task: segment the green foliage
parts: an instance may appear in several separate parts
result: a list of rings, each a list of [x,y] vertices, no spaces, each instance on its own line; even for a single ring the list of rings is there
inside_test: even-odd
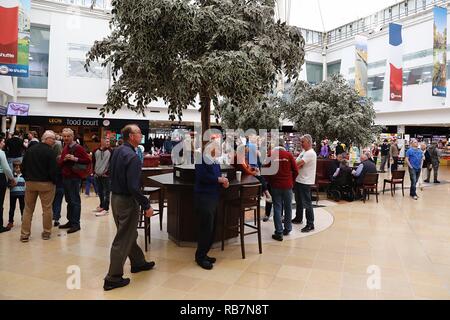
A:
[[[326,138],[333,140],[338,140],[347,144],[352,143],[355,145],[365,146],[375,140],[375,136],[380,132],[380,127],[374,125],[375,113],[372,100],[359,97],[358,93],[353,89],[341,75],[333,75],[330,79],[317,85],[313,86],[306,82],[302,81],[298,82],[293,89],[291,101],[284,103],[283,108],[285,117],[293,122],[298,130],[303,133],[310,133],[317,143]]]
[[[105,66],[111,63],[114,82],[107,95],[107,102],[100,111],[102,115],[108,112],[115,112],[124,106],[142,114],[151,102],[161,98],[167,103],[171,120],[182,117],[184,109],[193,104],[199,95],[202,107],[209,108],[211,101],[218,101],[219,97],[224,97],[237,106],[255,105],[274,85],[277,73],[283,72],[288,78],[296,79],[304,59],[304,40],[298,28],[288,26],[283,23],[274,21],[274,0],[112,0],[111,35],[100,41],[96,41],[87,56],[86,67],[93,61],[98,60]]]
[[[227,100],[222,101],[215,110],[215,114],[217,118],[220,117],[222,121],[222,126],[226,129],[241,129],[245,131],[249,129],[253,129],[257,131],[261,129],[266,129],[268,130],[280,128],[281,124],[280,120],[281,114],[280,102],[276,97],[265,98],[265,99],[254,105],[250,105],[243,108],[238,107],[232,104]]]

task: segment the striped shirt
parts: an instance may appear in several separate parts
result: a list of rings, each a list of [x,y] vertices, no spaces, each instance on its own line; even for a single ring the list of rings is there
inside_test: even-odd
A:
[[[17,182],[17,185],[11,188],[10,193],[10,195],[15,196],[24,196],[25,194],[25,180],[22,175],[23,174],[19,174],[17,177],[15,173],[14,175]]]

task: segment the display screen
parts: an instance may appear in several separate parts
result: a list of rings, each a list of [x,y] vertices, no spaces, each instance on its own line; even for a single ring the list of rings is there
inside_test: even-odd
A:
[[[17,103],[9,102],[7,108],[7,115],[10,116],[28,116],[29,112],[30,105],[29,104]]]

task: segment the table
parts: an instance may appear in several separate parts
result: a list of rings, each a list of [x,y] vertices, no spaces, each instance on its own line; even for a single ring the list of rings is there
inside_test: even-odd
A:
[[[167,212],[167,229],[170,239],[175,242],[178,246],[192,246],[197,241],[198,225],[198,220],[195,213],[194,202],[194,182],[183,181],[175,177],[172,173],[148,177],[152,182],[161,187],[164,187],[168,205]],[[225,205],[231,201],[239,199],[239,190],[242,185],[258,184],[259,182],[254,176],[243,176],[241,181],[234,180],[230,181],[230,187],[227,189],[222,189],[216,222],[215,242],[221,241],[223,215],[225,211]],[[236,226],[238,222],[239,213],[236,207],[230,206],[227,211],[227,222]],[[229,239],[237,237],[237,232],[230,230],[226,230],[225,235],[225,239]]]

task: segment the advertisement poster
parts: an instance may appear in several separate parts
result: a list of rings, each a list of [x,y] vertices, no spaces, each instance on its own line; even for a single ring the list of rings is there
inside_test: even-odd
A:
[[[389,25],[389,56],[390,78],[390,101],[403,101],[403,63],[402,59],[403,53],[402,26],[402,25],[391,23]]]
[[[433,9],[434,15],[433,38],[433,67],[432,90],[432,95],[440,97],[446,97],[446,82],[447,74],[446,76],[447,52],[447,9],[440,7],[436,7]]]
[[[29,53],[30,31],[30,20],[31,0],[0,0],[0,76],[28,77],[29,71]]]
[[[356,61],[355,62],[355,89],[361,97],[367,97],[368,85],[368,44],[367,37],[362,36],[358,35],[359,36],[355,36]]]

